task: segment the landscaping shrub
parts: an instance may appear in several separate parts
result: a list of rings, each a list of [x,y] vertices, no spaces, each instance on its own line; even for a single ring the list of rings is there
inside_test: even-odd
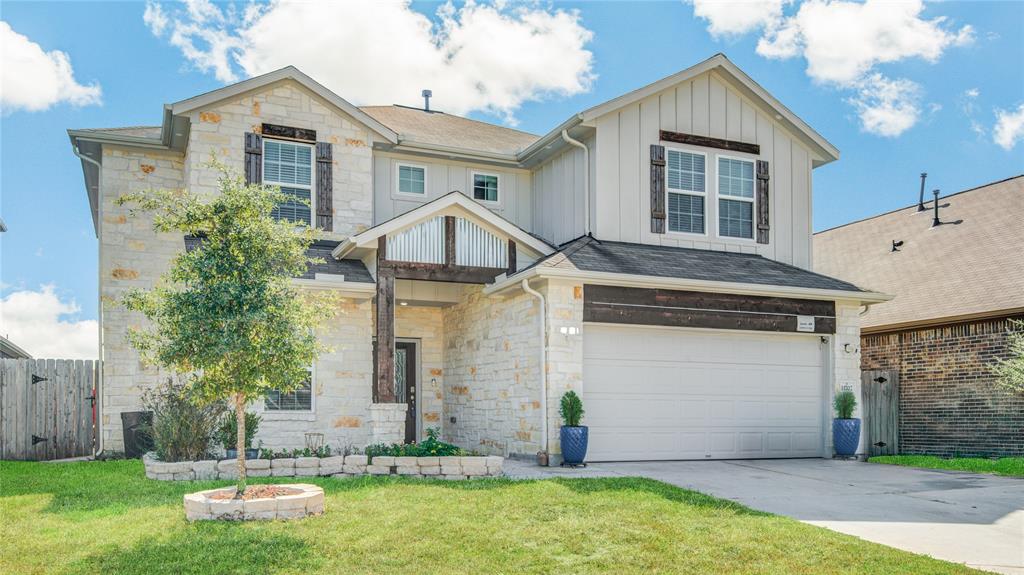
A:
[[[457,446],[438,440],[438,429],[426,429],[427,438],[418,443],[404,444],[389,444],[380,443],[367,446],[364,453],[371,458],[377,456],[404,456],[417,457],[440,456],[459,456],[469,454]]]
[[[220,426],[217,430],[216,437],[217,442],[222,445],[225,450],[235,449],[237,436],[237,421],[235,415],[227,415],[223,420]],[[245,449],[252,449],[252,442],[261,422],[261,418],[257,415],[250,412],[245,412]]]
[[[578,427],[585,412],[580,398],[574,391],[570,390],[563,395],[561,399],[559,412],[567,427]]]
[[[835,395],[834,402],[834,408],[839,419],[851,419],[857,404],[856,397],[852,391],[843,391]]]
[[[187,383],[169,377],[166,382],[145,392],[141,399],[146,410],[154,412],[153,423],[150,430],[157,456],[162,461],[173,462],[203,459],[208,454],[212,437],[219,421],[226,411],[226,405],[222,402],[216,402],[205,405],[196,405],[190,397]]]

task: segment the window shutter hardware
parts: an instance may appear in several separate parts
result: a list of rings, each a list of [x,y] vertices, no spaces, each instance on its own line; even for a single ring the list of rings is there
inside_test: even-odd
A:
[[[769,196],[769,162],[759,159],[756,163],[756,191],[757,213],[757,227],[756,241],[760,244],[769,244],[770,221],[769,212],[770,201]]]
[[[666,164],[665,147],[654,143],[650,147],[650,177],[651,187],[650,191],[651,211],[651,233],[665,234],[666,214]]]
[[[316,142],[316,226],[326,231],[333,231],[333,157],[332,144],[328,142]]]

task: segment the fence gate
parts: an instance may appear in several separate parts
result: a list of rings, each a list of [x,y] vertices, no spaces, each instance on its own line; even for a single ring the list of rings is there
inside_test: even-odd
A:
[[[868,452],[869,456],[898,454],[899,390],[899,372],[892,370],[872,370],[862,372],[862,389],[864,401],[864,414]]]
[[[20,359],[1,359],[0,364],[0,459],[29,460],[49,460],[88,455],[92,453],[95,434],[95,393],[99,362],[90,360]]]

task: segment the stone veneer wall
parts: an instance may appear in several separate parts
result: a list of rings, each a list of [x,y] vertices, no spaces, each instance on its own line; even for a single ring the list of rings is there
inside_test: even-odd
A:
[[[831,419],[835,414],[832,408],[832,398],[837,391],[852,390],[858,399],[858,404],[854,413],[854,417],[862,418],[863,393],[861,388],[860,365],[860,315],[861,307],[857,303],[836,301],[836,333],[831,339],[830,369],[833,382],[832,396],[827,398],[828,402],[826,408],[829,414],[825,427],[826,445],[830,454],[832,446]],[[866,432],[862,425],[861,440],[856,453],[860,454],[866,452],[865,442]]]
[[[397,339],[416,339],[418,344],[417,350],[420,367],[418,374],[418,380],[420,391],[418,398],[419,404],[419,437],[425,437],[426,429],[433,428],[442,429],[444,378],[444,317],[442,309],[438,307],[399,306],[396,307],[395,331]]]
[[[540,397],[538,323],[538,305],[534,298],[519,291],[509,298],[485,296],[479,287],[466,287],[464,301],[444,310],[444,418],[443,435],[445,440],[465,448],[491,454],[532,454],[540,450]]]
[[[1011,394],[997,385],[989,369],[996,359],[1008,357],[1008,333],[1012,326],[1006,318],[890,333],[865,335],[862,339],[862,369],[895,370],[900,373],[899,424],[899,453],[904,454],[1002,456],[1024,456],[1024,398]]]

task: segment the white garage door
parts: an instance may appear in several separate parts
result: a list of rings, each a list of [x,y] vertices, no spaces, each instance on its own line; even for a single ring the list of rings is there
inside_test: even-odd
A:
[[[585,424],[590,426],[588,460],[597,461],[819,457],[823,449],[823,393],[822,348],[819,337],[782,334],[755,334],[649,327],[588,325],[584,327],[584,390]]]

